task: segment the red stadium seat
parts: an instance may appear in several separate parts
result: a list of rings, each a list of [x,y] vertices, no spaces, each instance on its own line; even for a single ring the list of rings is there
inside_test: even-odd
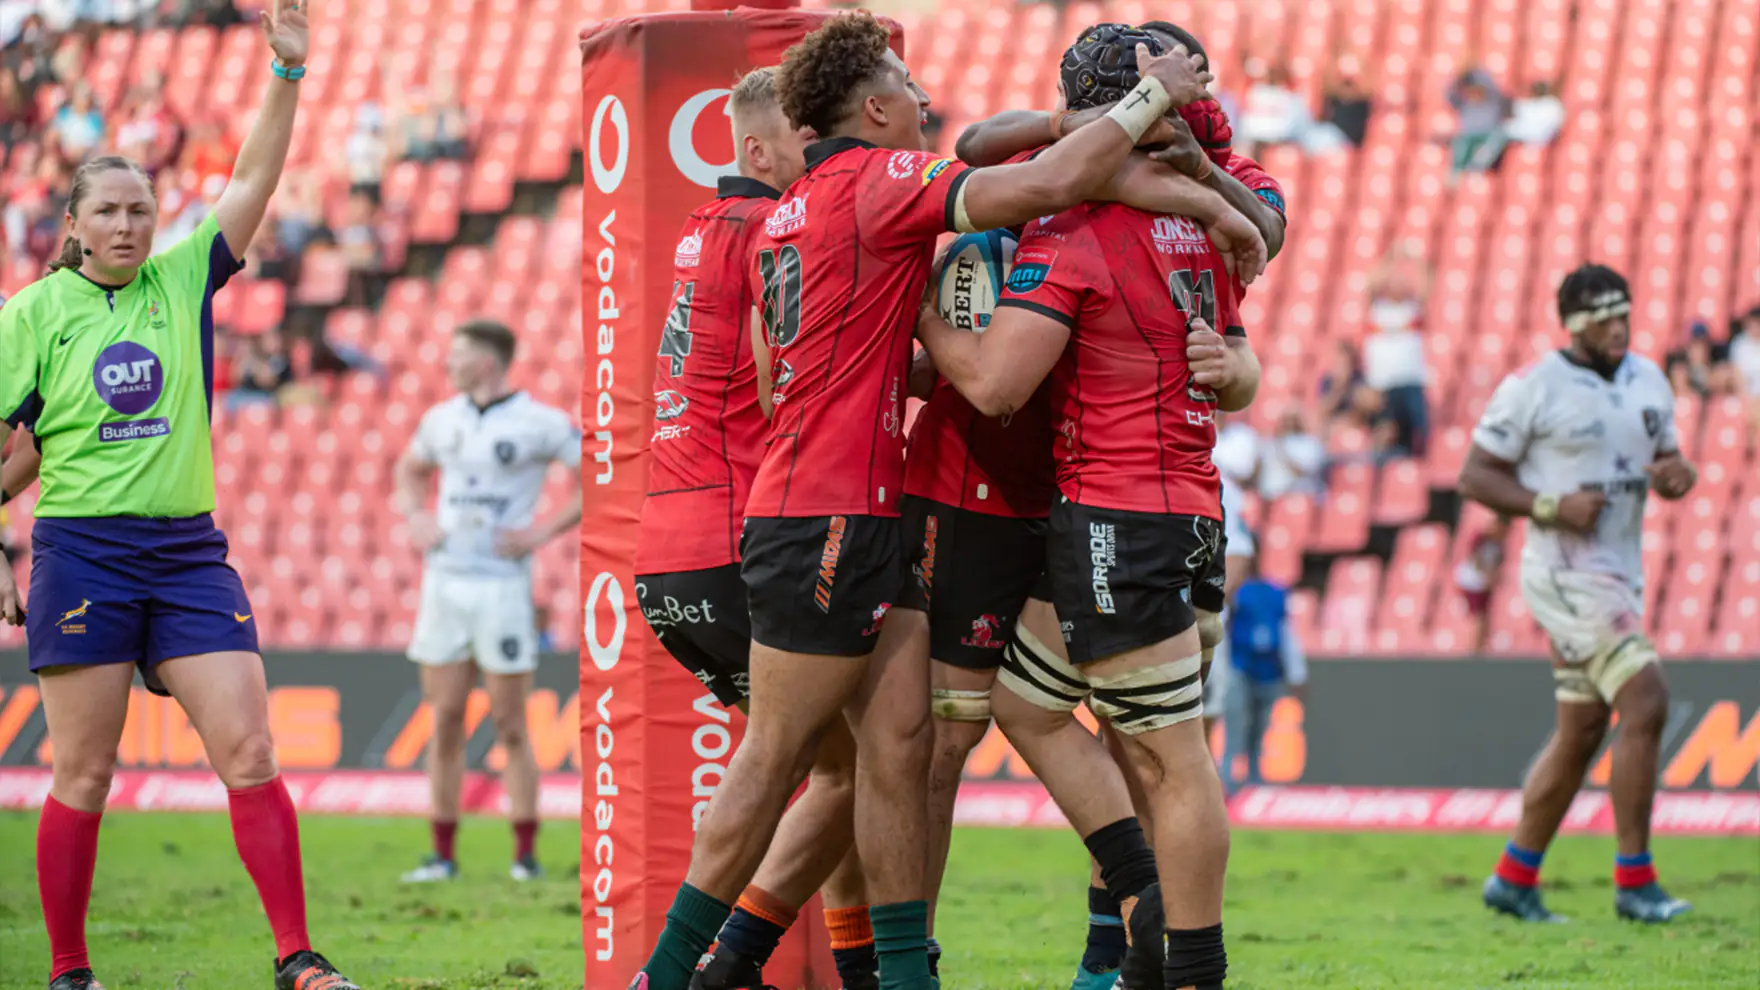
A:
[[[1339,467],[1332,472],[1327,499],[1321,513],[1319,526],[1311,548],[1320,553],[1350,552],[1362,549],[1368,538],[1370,504],[1374,473],[1370,464],[1360,462]]]
[[[1375,606],[1379,593],[1382,565],[1377,557],[1363,556],[1341,558],[1333,563],[1328,579],[1328,588],[1321,615],[1318,644],[1319,651],[1332,654],[1356,654],[1368,650]]]

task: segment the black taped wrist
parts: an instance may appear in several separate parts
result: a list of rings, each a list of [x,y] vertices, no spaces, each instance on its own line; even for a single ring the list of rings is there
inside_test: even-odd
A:
[[[1134,816],[1106,825],[1087,836],[1084,841],[1092,856],[1101,867],[1102,879],[1109,893],[1120,901],[1135,897],[1157,880],[1156,865],[1152,850],[1148,847],[1141,825]]]

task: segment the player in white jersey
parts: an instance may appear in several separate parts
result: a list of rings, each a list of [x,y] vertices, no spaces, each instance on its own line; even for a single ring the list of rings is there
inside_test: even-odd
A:
[[[571,416],[512,389],[507,379],[516,344],[510,329],[489,321],[472,321],[456,328],[447,360],[448,375],[459,394],[427,411],[396,471],[397,507],[409,521],[411,540],[426,553],[423,587],[408,657],[420,665],[422,689],[435,724],[426,761],[432,796],[433,851],[421,866],[403,876],[409,882],[444,880],[456,876],[454,849],[467,738],[466,705],[481,670],[495,732],[507,759],[503,774],[516,843],[511,875],[521,881],[539,874],[533,847],[537,825],[538,772],[527,738],[526,704],[538,658],[530,559],[533,552],[557,536],[573,531],[581,519],[580,434]],[[546,521],[535,521],[541,491],[553,463],[565,466],[575,482],[570,502]],[[437,468],[440,476],[437,511],[428,510],[430,479]]]
[[[1617,831],[1616,911],[1622,918],[1663,923],[1690,907],[1659,887],[1649,851],[1650,818],[1668,699],[1656,649],[1643,633],[1642,519],[1648,491],[1673,501],[1689,493],[1697,474],[1678,448],[1671,385],[1653,360],[1628,352],[1630,296],[1625,278],[1601,265],[1585,265],[1566,277],[1558,292],[1559,313],[1572,341],[1501,382],[1478,426],[1459,482],[1462,495],[1506,516],[1530,519],[1520,570],[1524,600],[1553,645],[1558,725],[1525,782],[1523,816],[1482,896],[1488,907],[1527,921],[1561,921],[1542,906],[1537,886],[1540,863],[1609,728],[1610,713],[1619,715],[1610,789]]]

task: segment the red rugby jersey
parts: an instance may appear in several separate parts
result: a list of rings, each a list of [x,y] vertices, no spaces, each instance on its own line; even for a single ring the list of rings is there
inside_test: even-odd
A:
[[[1027,225],[1000,305],[1024,307],[1070,326],[1072,338],[1052,377],[1059,490],[1071,500],[1092,507],[1220,518],[1220,481],[1210,456],[1215,442],[1215,393],[1193,383],[1185,357],[1188,308],[1222,332],[1240,336],[1237,287],[1201,225],[1186,218],[1158,216],[1117,204],[1090,204]]]
[[[837,514],[898,516],[904,476],[902,423],[915,324],[937,237],[953,227],[954,198],[970,169],[957,161],[922,152],[884,149],[850,137],[821,141],[807,148],[808,173],[785,192],[759,239],[751,271],[772,352],[774,410],[769,442],[745,510],[749,517],[805,517]]]
[[[1231,152],[1225,170],[1262,200],[1273,207],[1287,223],[1286,203],[1281,185],[1254,159]]]
[[[1043,518],[1048,516],[1056,481],[1049,381],[1038,389],[1024,407],[1006,419],[984,416],[944,378],[938,378],[934,390],[913,424],[906,459],[905,493],[976,512],[1014,518]],[[1044,149],[1037,148],[1012,156],[1005,165],[1028,161]]]
[[[756,371],[749,323],[754,301],[746,270],[755,242],[780,193],[761,182],[737,176],[720,179],[717,197],[693,213],[684,225],[675,258],[672,306],[661,338],[654,381],[655,425],[651,440],[648,497],[643,507],[635,571],[643,575],[718,567],[735,562],[746,500],[761,456],[768,425],[758,401]]]

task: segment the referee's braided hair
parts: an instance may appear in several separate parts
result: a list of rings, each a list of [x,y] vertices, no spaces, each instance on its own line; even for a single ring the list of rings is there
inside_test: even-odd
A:
[[[1573,314],[1598,310],[1619,301],[1613,297],[1620,297],[1629,302],[1630,292],[1627,280],[1612,268],[1600,264],[1586,263],[1568,274],[1561,283],[1557,295],[1557,303],[1560,320],[1568,325]]]
[[[140,165],[125,157],[114,155],[95,157],[82,164],[73,174],[67,209],[69,216],[77,218],[92,177],[106,171],[119,170],[132,172],[140,177],[152,196],[156,197],[150,176]],[[48,264],[51,273],[64,269],[78,270],[82,265],[84,254],[83,246],[71,230],[64,241],[60,255]]]
[[[782,109],[794,127],[809,126],[821,137],[831,137],[837,125],[850,113],[852,101],[864,85],[875,81],[887,71],[885,58],[892,34],[886,24],[864,10],[833,17],[785,52],[774,81]]]
[[[1145,45],[1153,55],[1161,55],[1166,49],[1152,34],[1126,24],[1102,23],[1085,30],[1063,56],[1060,72],[1068,110],[1079,110],[1102,106],[1123,99],[1140,81],[1135,52],[1137,44]]]

